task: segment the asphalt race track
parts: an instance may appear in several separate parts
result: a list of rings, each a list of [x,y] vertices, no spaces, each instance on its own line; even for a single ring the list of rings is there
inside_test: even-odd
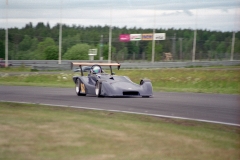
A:
[[[0,101],[26,102],[31,103],[48,104],[58,106],[66,106],[80,108],[84,108],[104,110],[108,110],[112,111],[142,114],[152,115],[156,116],[186,119],[192,119],[196,120],[240,126],[240,99],[239,95],[210,94],[192,93],[183,93],[161,92],[154,92],[154,96],[150,98],[107,98],[109,97],[102,98],[98,98],[94,96],[79,97],[75,93],[75,88],[60,88],[40,87],[18,86],[0,86]]]

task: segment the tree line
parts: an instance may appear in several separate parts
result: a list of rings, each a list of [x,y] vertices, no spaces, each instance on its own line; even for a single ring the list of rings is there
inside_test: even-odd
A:
[[[35,26],[30,22],[22,28],[8,28],[9,48],[8,46],[9,54],[8,60],[58,60],[59,40],[59,23],[52,27],[48,23],[46,24],[40,22]],[[108,53],[109,45],[108,47],[109,35],[109,26],[78,26],[74,25],[70,26],[63,23],[62,28],[62,59],[71,60],[85,60],[89,59],[88,54],[88,49],[98,49],[98,54],[94,59],[98,59],[101,57],[106,60],[108,59]],[[152,28],[147,29],[132,27],[134,28],[129,28],[125,27],[112,27],[112,43],[111,47],[112,55],[112,59],[120,61],[123,60],[151,60],[152,48],[152,41],[141,41],[119,42],[119,34],[135,34],[152,33]],[[194,31],[191,29],[180,29],[168,28],[170,29],[157,28],[155,32],[158,33],[166,33],[166,40],[160,41],[156,41],[155,48],[155,61],[162,61],[164,58],[164,52],[171,52],[175,60],[190,60],[192,55]],[[217,60],[226,59],[230,59],[231,48],[232,44],[232,32],[227,32],[204,30],[197,30],[196,49],[196,60],[209,60],[213,59]],[[1,28],[0,31],[0,58],[5,58],[5,29]],[[238,30],[235,35],[234,59],[240,59],[240,33]]]

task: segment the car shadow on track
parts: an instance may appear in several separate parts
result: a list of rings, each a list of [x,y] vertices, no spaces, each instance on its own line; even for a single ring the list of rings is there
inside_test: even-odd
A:
[[[103,98],[153,98],[153,96],[147,97],[142,96],[144,97],[141,96],[110,96],[98,97],[94,95],[87,95],[84,97],[90,97]]]

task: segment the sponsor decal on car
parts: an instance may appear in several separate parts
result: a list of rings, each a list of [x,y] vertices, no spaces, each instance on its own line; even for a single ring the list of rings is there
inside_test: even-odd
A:
[[[85,93],[85,86],[82,82],[81,85],[81,93]]]

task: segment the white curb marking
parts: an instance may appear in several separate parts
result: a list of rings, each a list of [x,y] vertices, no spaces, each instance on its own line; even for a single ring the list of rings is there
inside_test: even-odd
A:
[[[190,118],[181,117],[173,116],[162,115],[154,114],[145,113],[135,112],[128,111],[114,110],[102,109],[96,108],[92,108],[77,106],[58,105],[51,104],[39,103],[24,102],[12,101],[6,101],[0,100],[0,102],[9,102],[14,103],[31,104],[35,104],[47,106],[64,107],[76,108],[80,109],[93,110],[105,111],[114,112],[125,113],[141,115],[145,115],[157,117],[167,118],[178,119],[185,120],[189,120],[201,122],[213,123],[218,124],[222,124],[227,125],[236,126],[240,127],[240,124],[230,123],[215,121],[206,120]]]

